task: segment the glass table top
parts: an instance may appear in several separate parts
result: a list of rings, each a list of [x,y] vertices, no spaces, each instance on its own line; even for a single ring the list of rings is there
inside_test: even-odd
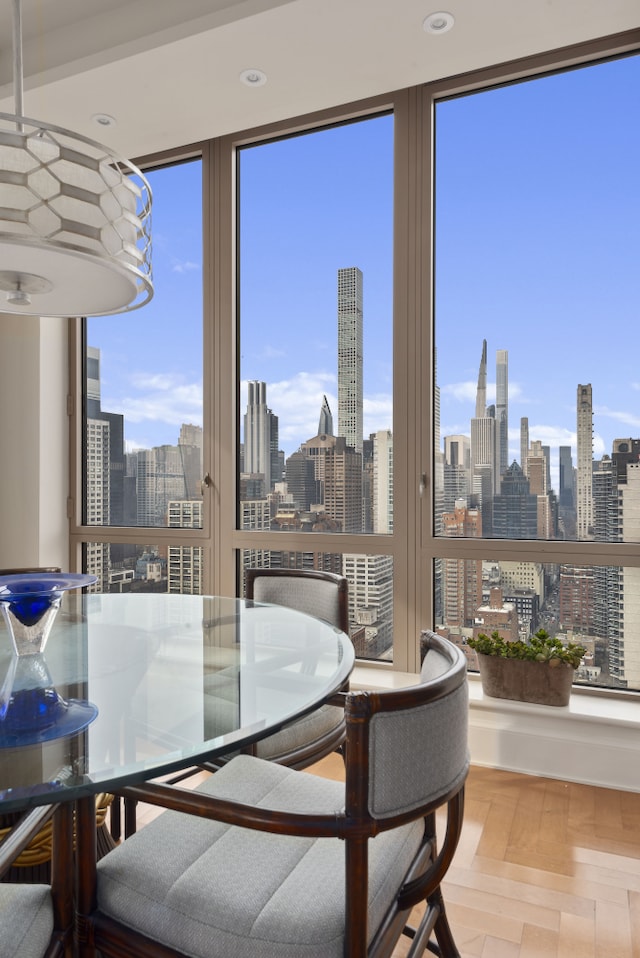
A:
[[[234,750],[273,731],[320,704],[344,684],[354,665],[354,649],[348,637],[327,623],[287,608],[231,598],[156,594],[88,595],[68,592],[53,626],[42,663],[47,679],[64,702],[92,705],[87,726],[72,734],[50,735],[46,741],[33,741],[33,735],[24,737],[28,745],[6,736],[0,751],[0,807],[3,811],[110,790],[184,768],[206,757]],[[11,673],[13,659],[7,629],[0,629],[0,681]],[[0,725],[6,720],[7,700],[0,691]]]

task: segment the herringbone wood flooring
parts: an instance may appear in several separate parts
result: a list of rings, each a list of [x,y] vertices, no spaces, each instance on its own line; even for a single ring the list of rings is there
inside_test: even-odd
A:
[[[477,767],[471,768],[467,785],[464,828],[458,851],[443,886],[450,923],[463,958],[640,958],[640,795]],[[313,768],[315,772],[335,779],[342,776],[342,760],[333,755]],[[156,811],[141,806],[138,819],[141,826]],[[406,956],[407,946],[401,941],[394,953],[394,958]]]

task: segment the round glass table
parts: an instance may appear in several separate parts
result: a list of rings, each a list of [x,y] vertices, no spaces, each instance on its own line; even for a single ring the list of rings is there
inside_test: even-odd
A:
[[[89,722],[74,735],[48,727],[42,742],[31,728],[23,744],[18,733],[0,739],[0,812],[73,799],[111,791],[191,766],[203,759],[238,750],[316,708],[343,686],[354,665],[354,649],[348,637],[327,623],[287,608],[231,598],[160,594],[122,594],[112,595],[68,593],[54,622],[46,649],[46,683],[65,701],[91,705]],[[0,635],[0,677],[9,674],[12,661],[11,642],[6,632]],[[7,701],[0,703],[0,727],[5,718]]]

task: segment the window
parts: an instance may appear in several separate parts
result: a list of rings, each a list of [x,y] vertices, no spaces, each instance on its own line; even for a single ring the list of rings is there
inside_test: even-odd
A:
[[[114,530],[108,538],[84,544],[84,570],[98,576],[97,591],[148,590],[201,592],[201,547],[177,539],[203,527],[202,477],[203,473],[202,295],[202,165],[200,160],[159,169],[148,173],[154,197],[154,299],[143,311],[117,316],[89,318],[86,322],[84,361],[84,524]],[[149,527],[175,530],[166,541],[150,545],[121,539],[125,527]]]
[[[86,322],[85,390],[83,514],[72,528],[72,540],[107,588],[127,588],[132,569],[145,569],[136,587],[241,595],[246,566],[316,567],[340,570],[349,578],[351,631],[360,654],[378,667],[417,671],[419,629],[435,627],[464,646],[470,635],[502,617],[520,635],[540,626],[578,640],[591,651],[578,679],[583,684],[640,691],[640,628],[636,579],[640,572],[640,423],[636,369],[640,196],[640,140],[634,96],[640,85],[640,57],[627,37],[561,52],[556,62],[530,59],[205,143],[201,160],[153,170],[156,298],[140,315]],[[135,487],[135,508],[117,489]]]
[[[386,114],[240,148],[238,154],[240,388],[237,529],[254,534],[257,545],[264,533],[290,533],[298,540],[288,549],[282,545],[242,550],[242,566],[322,568],[348,576],[352,630],[362,657],[391,657],[392,651],[393,607],[392,557],[348,548],[348,541],[301,550],[299,539],[393,534],[393,389],[392,366],[393,115]]]
[[[540,625],[589,647],[592,659],[582,678],[607,686],[640,688],[638,621],[632,602],[620,609],[621,586],[634,580],[635,571],[597,559],[602,544],[640,541],[640,423],[634,341],[639,288],[637,279],[640,139],[631,122],[640,75],[640,57],[630,56],[439,100],[435,104],[435,337],[438,361],[436,387],[434,533],[442,538],[516,540],[511,552],[524,558],[533,552],[529,539],[579,544],[574,561],[540,562],[487,561],[493,550],[485,545],[483,556],[444,558],[436,564],[436,623],[461,641],[487,628],[486,622],[516,618],[504,627],[525,635]],[[632,656],[622,657],[625,639]]]

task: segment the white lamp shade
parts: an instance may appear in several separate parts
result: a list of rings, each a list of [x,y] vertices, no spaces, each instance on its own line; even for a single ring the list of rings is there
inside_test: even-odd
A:
[[[49,124],[0,113],[0,292],[0,311],[42,316],[83,316],[111,314],[136,309],[152,298],[150,225],[151,191],[148,182],[135,166],[96,142]]]

